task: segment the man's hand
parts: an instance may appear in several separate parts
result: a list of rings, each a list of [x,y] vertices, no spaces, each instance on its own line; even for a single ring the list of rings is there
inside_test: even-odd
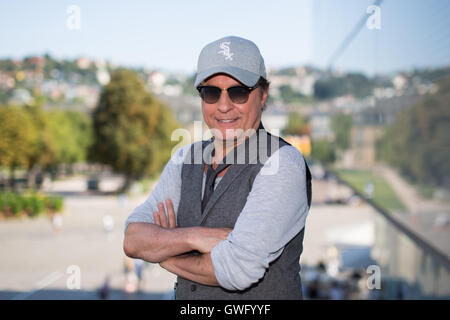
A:
[[[210,253],[215,246],[220,242],[227,238],[232,229],[228,228],[214,228],[196,227],[191,238],[192,244],[199,252],[204,253]]]
[[[176,227],[176,221],[175,214],[172,201],[168,198],[165,202],[167,207],[167,214],[166,216],[166,211],[162,202],[158,202],[158,207],[159,211],[157,212],[153,212],[154,221],[155,225],[157,225],[164,228],[169,228],[171,229]]]
[[[169,257],[164,260],[159,262],[160,266],[170,272],[195,282],[215,286],[219,285],[215,276],[210,254],[213,248],[221,241],[225,240],[233,229],[225,228],[189,227],[188,243],[193,249],[198,251],[203,254],[183,254]],[[167,209],[167,216],[163,202],[158,202],[158,211],[153,212],[154,224],[160,227],[168,229],[176,229],[176,220],[174,208],[171,200],[168,198],[165,202]]]
[[[209,253],[220,241],[225,240],[228,236],[228,234],[233,230],[229,228],[217,228],[197,227],[193,227],[190,238],[194,248],[201,253]],[[163,203],[159,201],[158,206],[159,211],[153,213],[154,221],[155,225],[165,228],[170,228],[168,229],[176,228],[176,221],[175,214],[172,202],[169,198],[165,202],[167,209],[167,214]]]

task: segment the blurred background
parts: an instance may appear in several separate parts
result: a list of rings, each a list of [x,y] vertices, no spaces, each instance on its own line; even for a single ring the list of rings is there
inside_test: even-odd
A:
[[[450,2],[446,0],[363,0],[245,1],[161,1],[13,1],[0,1],[0,299],[172,299],[175,276],[145,261],[126,258],[122,249],[124,221],[134,208],[146,199],[179,140],[171,141],[172,132],[179,127],[194,133],[194,121],[202,121],[201,103],[193,85],[198,54],[205,44],[231,34],[255,41],[265,59],[270,85],[268,109],[263,113],[263,125],[295,145],[309,162],[313,176],[313,202],[307,221],[301,265],[305,299],[450,299],[450,140],[448,132],[450,121]]]

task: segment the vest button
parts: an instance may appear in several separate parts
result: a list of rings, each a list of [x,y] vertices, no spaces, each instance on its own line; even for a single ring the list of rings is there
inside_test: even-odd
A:
[[[191,286],[191,290],[192,292],[196,291],[197,287],[195,284],[192,284]]]

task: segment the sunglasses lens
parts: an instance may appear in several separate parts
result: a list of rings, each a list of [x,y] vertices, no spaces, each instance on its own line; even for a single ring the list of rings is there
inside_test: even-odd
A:
[[[228,89],[228,93],[230,98],[233,102],[238,104],[242,104],[247,102],[249,97],[249,91],[246,87],[240,86],[236,86]]]
[[[239,104],[243,104],[247,102],[249,97],[250,91],[249,89],[243,86],[235,86],[227,89],[229,97],[233,103]],[[200,95],[203,100],[207,103],[212,104],[216,103],[220,98],[221,93],[221,89],[217,87],[211,86],[200,87]]]
[[[215,103],[219,100],[221,92],[220,88],[214,87],[202,87],[200,91],[201,98],[207,103],[211,103],[209,104]]]

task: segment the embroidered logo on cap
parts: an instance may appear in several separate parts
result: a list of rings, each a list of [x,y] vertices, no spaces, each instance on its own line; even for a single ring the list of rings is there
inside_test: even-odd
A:
[[[228,42],[223,42],[220,44],[220,48],[223,49],[217,53],[222,54],[225,56],[225,60],[233,60],[232,56],[235,54],[230,52],[230,48],[229,46],[231,42],[227,41]]]

